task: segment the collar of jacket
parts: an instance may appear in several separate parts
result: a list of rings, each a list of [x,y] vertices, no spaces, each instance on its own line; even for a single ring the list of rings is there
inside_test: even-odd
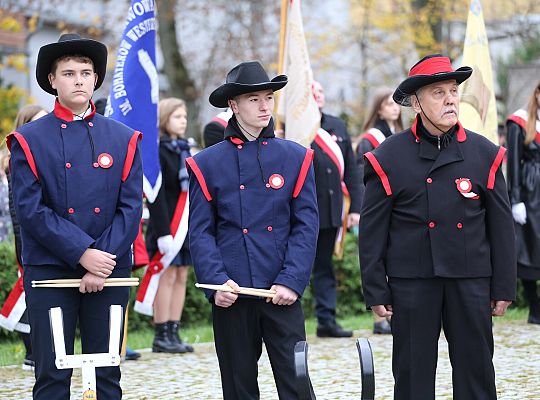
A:
[[[383,133],[386,138],[390,137],[393,133],[390,128],[388,124],[385,120],[379,119],[377,119],[374,125],[374,128],[378,129]],[[394,132],[397,133],[399,132]]]
[[[419,113],[417,114],[412,126],[411,127],[411,131],[414,137],[415,137],[415,140],[418,144],[420,141],[420,137],[419,132],[417,132],[418,128],[418,124],[422,124]],[[457,128],[457,141],[461,143],[462,142],[466,141],[467,138],[466,133],[460,122],[458,121],[453,129]]]
[[[233,115],[230,119],[224,133],[224,138],[229,140],[236,144],[244,143],[249,141],[241,131],[240,127],[238,125],[235,115]],[[271,118],[268,124],[261,132],[258,138],[275,138],[274,129],[274,125],[273,118]]]
[[[56,98],[54,108],[54,112],[55,116],[64,121],[69,122],[73,121],[73,112],[67,108],[60,104],[58,98]],[[83,118],[86,120],[88,120],[94,117],[96,113],[95,104],[90,99],[91,112]]]

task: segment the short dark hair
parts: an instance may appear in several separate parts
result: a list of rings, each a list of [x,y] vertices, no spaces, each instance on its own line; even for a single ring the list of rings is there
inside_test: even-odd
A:
[[[78,62],[91,64],[93,72],[95,72],[94,63],[91,58],[78,54],[67,54],[69,55],[64,55],[58,58],[52,63],[50,73],[54,75],[55,75],[58,64],[62,61],[68,61],[73,59],[74,60]]]

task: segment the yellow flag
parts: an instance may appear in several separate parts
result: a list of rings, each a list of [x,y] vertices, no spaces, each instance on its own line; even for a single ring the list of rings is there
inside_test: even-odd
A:
[[[313,74],[311,68],[303,26],[300,0],[290,0],[287,18],[282,73],[288,76],[288,83],[280,93],[278,109],[278,114],[285,123],[285,134],[286,138],[297,142],[309,148],[320,125],[321,115],[312,93]]]
[[[467,23],[462,64],[474,68],[471,77],[460,86],[461,97],[460,104],[460,121],[464,127],[486,137],[496,144],[499,144],[497,130],[497,117],[492,70],[487,37],[480,0],[471,0]]]

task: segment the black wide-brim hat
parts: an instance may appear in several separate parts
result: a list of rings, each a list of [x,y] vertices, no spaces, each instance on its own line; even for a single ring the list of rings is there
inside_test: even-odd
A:
[[[450,59],[440,54],[434,54],[424,57],[411,68],[408,77],[398,87],[393,94],[393,98],[395,102],[403,106],[411,106],[410,98],[421,88],[432,83],[455,79],[458,85],[470,77],[473,71],[471,67],[465,66],[453,70]]]
[[[228,107],[228,101],[238,95],[260,91],[269,89],[276,91],[284,87],[288,81],[287,76],[283,75],[279,75],[270,80],[266,72],[262,66],[258,61],[252,61],[248,62],[244,62],[236,66],[227,74],[226,83],[220,86],[209,95],[209,100],[212,105],[219,108],[224,108]]]
[[[107,62],[107,49],[105,45],[100,42],[89,39],[83,39],[77,34],[62,34],[57,43],[53,43],[42,46],[39,51],[36,68],[36,78],[39,85],[42,89],[51,94],[57,95],[56,90],[52,88],[48,78],[50,72],[53,64],[58,58],[68,55],[78,55],[85,56],[91,59],[94,65],[94,70],[97,74],[98,78],[94,89],[97,89],[101,86],[105,78]]]

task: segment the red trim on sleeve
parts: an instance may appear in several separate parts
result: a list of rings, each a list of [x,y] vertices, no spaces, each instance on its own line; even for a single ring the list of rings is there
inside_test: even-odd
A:
[[[504,157],[506,150],[502,145],[499,149],[494,161],[490,169],[487,185],[487,189],[491,190],[494,189],[494,188],[496,173]]]
[[[226,121],[218,117],[214,117],[213,119],[212,117],[212,122],[215,122],[219,124],[225,128],[228,126],[228,121]]]
[[[209,191],[204,177],[200,169],[193,158],[194,157],[190,157],[186,159],[186,163],[188,167],[192,170],[200,185],[204,195],[207,200],[208,201],[212,201],[212,196],[211,196]]]
[[[380,165],[378,161],[374,155],[370,152],[366,152],[364,155],[373,167],[375,171],[380,178],[384,189],[387,195],[388,196],[392,195],[392,192],[390,184],[388,178],[386,174]]]
[[[138,131],[135,131],[132,136],[129,142],[126,157],[124,164],[122,176],[122,182],[125,182],[130,173],[132,166],[137,145],[138,140],[142,139],[142,133]]]
[[[364,133],[363,139],[364,139],[368,140],[373,147],[373,148],[377,148],[379,146],[379,142],[377,140],[372,134],[368,133],[366,133],[365,135]]]
[[[297,198],[301,191],[305,182],[309,168],[314,157],[314,151],[311,149],[307,149],[304,159],[302,163],[298,178],[293,192],[293,198]]]
[[[11,151],[11,147],[12,139],[15,138],[19,143],[24,153],[30,168],[33,173],[39,182],[39,177],[37,171],[36,164],[29,146],[25,138],[18,132],[15,131],[7,136],[6,141],[8,149]]]

